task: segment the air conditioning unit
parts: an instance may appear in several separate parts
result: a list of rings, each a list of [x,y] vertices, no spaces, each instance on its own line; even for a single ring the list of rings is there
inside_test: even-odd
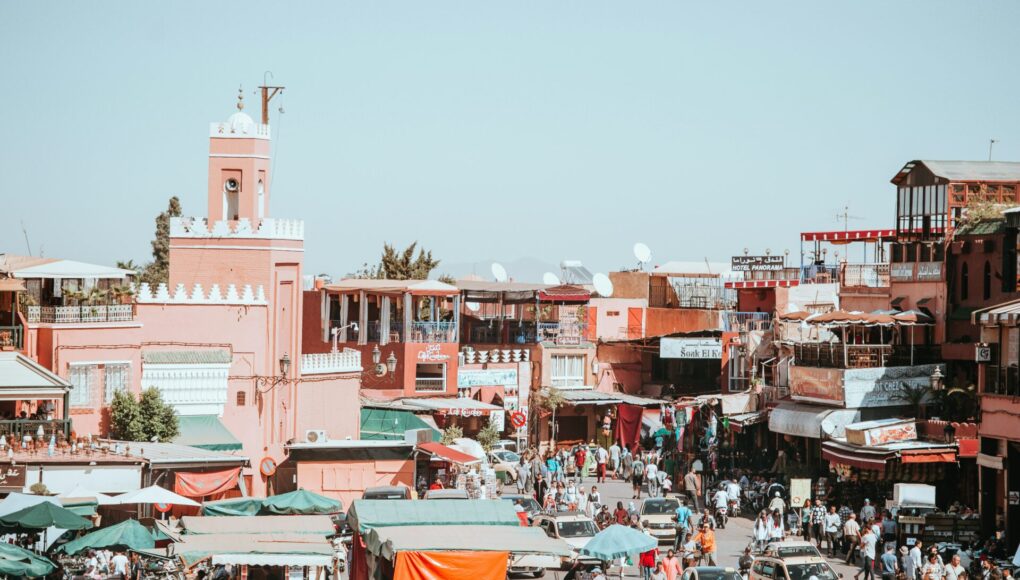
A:
[[[416,445],[431,442],[432,440],[432,429],[415,429],[413,430],[408,430],[404,432],[404,441],[407,443]]]
[[[314,429],[310,430],[306,430],[305,435],[305,441],[309,443],[324,443],[328,441],[328,436],[326,430],[317,430]]]

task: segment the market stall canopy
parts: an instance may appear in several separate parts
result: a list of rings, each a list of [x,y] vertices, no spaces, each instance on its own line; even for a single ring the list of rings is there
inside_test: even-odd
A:
[[[202,505],[202,514],[208,516],[250,516],[334,514],[342,511],[342,503],[338,500],[302,489],[296,491],[261,499],[251,498],[240,498],[207,502]]]
[[[354,501],[347,515],[348,526],[364,534],[368,529],[381,527],[419,525],[443,526],[452,525],[521,526],[512,502],[485,500],[430,501],[402,500],[360,500]]]
[[[617,392],[603,392],[594,390],[590,388],[573,389],[561,388],[557,390],[564,399],[566,404],[573,405],[611,405],[626,404],[647,407],[661,405],[664,401]],[[549,390],[543,388],[542,394],[547,397]]]
[[[514,554],[547,554],[557,556],[571,556],[571,547],[561,539],[550,538],[538,527],[525,527],[466,525],[437,526],[429,525],[410,525],[370,529],[365,538],[366,548],[369,552],[390,560],[399,551],[484,551],[507,552]]]
[[[0,574],[9,578],[22,577],[46,577],[56,569],[56,565],[48,559],[23,548],[4,542],[0,542]]]
[[[326,536],[334,534],[335,529],[330,517],[326,515],[258,516],[243,517],[243,518],[227,516],[185,516],[181,518],[180,523],[183,535],[233,534],[250,533],[256,534],[265,533],[308,534]]]
[[[823,435],[827,437],[842,437],[846,425],[860,420],[860,409],[840,409],[804,404],[785,402],[772,409],[769,415],[769,430],[776,433],[816,439],[820,439]]]
[[[480,463],[482,459],[438,443],[431,442],[427,443],[422,443],[417,445],[416,449],[429,455],[435,457],[454,463],[462,465],[470,465]]]
[[[172,441],[177,444],[184,445],[215,451],[236,451],[242,449],[242,444],[226,427],[218,417],[213,415],[179,416],[180,435]]]
[[[155,537],[150,531],[136,520],[125,520],[115,525],[97,530],[60,546],[56,550],[72,555],[88,549],[112,548],[131,549],[146,549],[155,547]]]
[[[0,531],[11,533],[37,532],[52,527],[68,530],[77,530],[93,528],[93,523],[58,505],[48,502],[43,502],[8,514],[0,517]]]
[[[172,543],[166,548],[136,551],[162,558],[178,556],[189,567],[200,561],[212,557],[212,564],[268,566],[328,566],[332,564],[333,550],[326,538],[308,534],[288,534],[278,533],[256,534],[242,534],[183,535],[180,542]]]
[[[658,539],[629,527],[618,524],[614,524],[596,534],[584,547],[579,550],[581,554],[594,557],[606,561],[646,552],[658,547]]]
[[[806,311],[799,310],[778,315],[781,320],[794,321],[802,321],[813,315],[813,313]]]
[[[1005,325],[1014,326],[1020,323],[1020,300],[1012,300],[988,307],[974,310],[971,313],[969,319],[973,324],[992,325]]]
[[[33,360],[14,351],[2,351],[0,355],[0,400],[6,400],[39,399],[43,400],[62,399],[71,387],[70,383],[40,365]]]
[[[54,496],[42,496],[30,494],[24,494],[16,492],[11,492],[0,503],[0,516],[10,514],[31,506],[46,502],[60,505],[60,499]],[[44,535],[47,549],[68,530],[55,527],[49,527]]]
[[[86,488],[80,483],[72,489],[64,493],[59,494],[60,499],[65,505],[77,502],[90,502],[99,505],[113,505],[119,503],[116,499],[108,495]]]
[[[487,416],[495,411],[502,412],[505,408],[473,399],[460,397],[452,398],[409,398],[402,401],[405,406],[433,412],[443,415],[460,416]]]
[[[255,498],[238,498],[205,502],[202,505],[202,516],[255,516],[259,514],[262,508],[262,500]]]
[[[365,440],[404,440],[404,435],[407,430],[429,429],[433,442],[438,442],[441,438],[441,432],[420,417],[411,412],[389,409],[366,408],[361,408],[360,439]]]
[[[833,463],[847,465],[865,470],[885,471],[890,461],[898,459],[901,464],[954,463],[958,460],[956,445],[913,440],[891,442],[880,445],[855,445],[843,440],[825,441],[822,446],[822,457]]]
[[[115,498],[118,504],[168,504],[172,505],[197,507],[202,505],[193,500],[156,485],[152,485],[138,490],[126,493]]]

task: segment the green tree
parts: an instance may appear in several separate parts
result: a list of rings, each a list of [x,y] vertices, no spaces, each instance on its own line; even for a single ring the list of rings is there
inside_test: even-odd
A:
[[[134,263],[133,258],[125,261],[117,261],[115,265],[118,268],[132,271],[136,272],[141,268],[136,264]]]
[[[356,272],[351,277],[360,278],[386,279],[399,280],[422,280],[427,279],[432,271],[440,264],[440,260],[434,259],[431,252],[418,247],[418,243],[416,240],[403,250],[397,250],[393,245],[386,243],[378,265],[372,266],[366,263]],[[417,248],[418,254],[414,255]]]
[[[441,443],[444,445],[450,445],[457,439],[463,437],[463,431],[461,427],[454,425],[450,425],[442,432]]]
[[[490,423],[480,430],[476,438],[479,443],[487,453],[492,450],[492,449],[499,440],[501,435],[499,431]]]
[[[140,398],[136,399],[132,394],[124,391],[116,393],[111,406],[111,418],[112,436],[117,439],[132,441],[171,441],[179,435],[179,420],[173,407],[163,401],[160,391],[153,386],[142,392]]]
[[[167,283],[169,274],[170,232],[170,218],[182,216],[182,209],[179,199],[174,195],[169,201],[167,210],[159,214],[155,220],[156,224],[155,237],[151,243],[152,249],[153,261],[146,265],[141,275],[141,280],[148,283],[154,287],[160,283]]]

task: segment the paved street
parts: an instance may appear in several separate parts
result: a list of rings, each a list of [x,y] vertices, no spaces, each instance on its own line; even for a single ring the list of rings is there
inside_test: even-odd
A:
[[[752,521],[745,517],[730,519],[726,528],[722,530],[717,530],[718,556],[720,565],[729,566],[736,568],[738,559],[751,539]],[[625,483],[619,480],[611,480],[604,484],[597,484],[604,500],[614,509],[617,501],[623,501],[625,507],[632,499],[632,489],[629,483]],[[829,562],[837,573],[842,573],[845,578],[850,579],[857,572],[858,568],[847,566],[843,560],[830,558]],[[640,577],[640,570],[636,567],[628,567],[623,575],[630,577]],[[582,482],[584,486],[588,491],[595,482],[593,477]],[[516,487],[508,486],[504,489],[504,493],[516,493]],[[546,577],[562,578],[563,573],[557,573]],[[663,544],[660,549],[667,550],[667,546]],[[641,498],[646,498],[647,494],[643,493]],[[634,504],[640,509],[640,503]]]

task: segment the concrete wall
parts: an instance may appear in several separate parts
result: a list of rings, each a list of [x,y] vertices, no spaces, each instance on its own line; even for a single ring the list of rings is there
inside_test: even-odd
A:
[[[360,460],[306,461],[297,462],[297,486],[313,492],[341,500],[347,509],[353,501],[362,497],[364,490],[370,487],[386,485],[403,485],[413,488],[414,464],[413,460],[383,460],[366,459]]]

